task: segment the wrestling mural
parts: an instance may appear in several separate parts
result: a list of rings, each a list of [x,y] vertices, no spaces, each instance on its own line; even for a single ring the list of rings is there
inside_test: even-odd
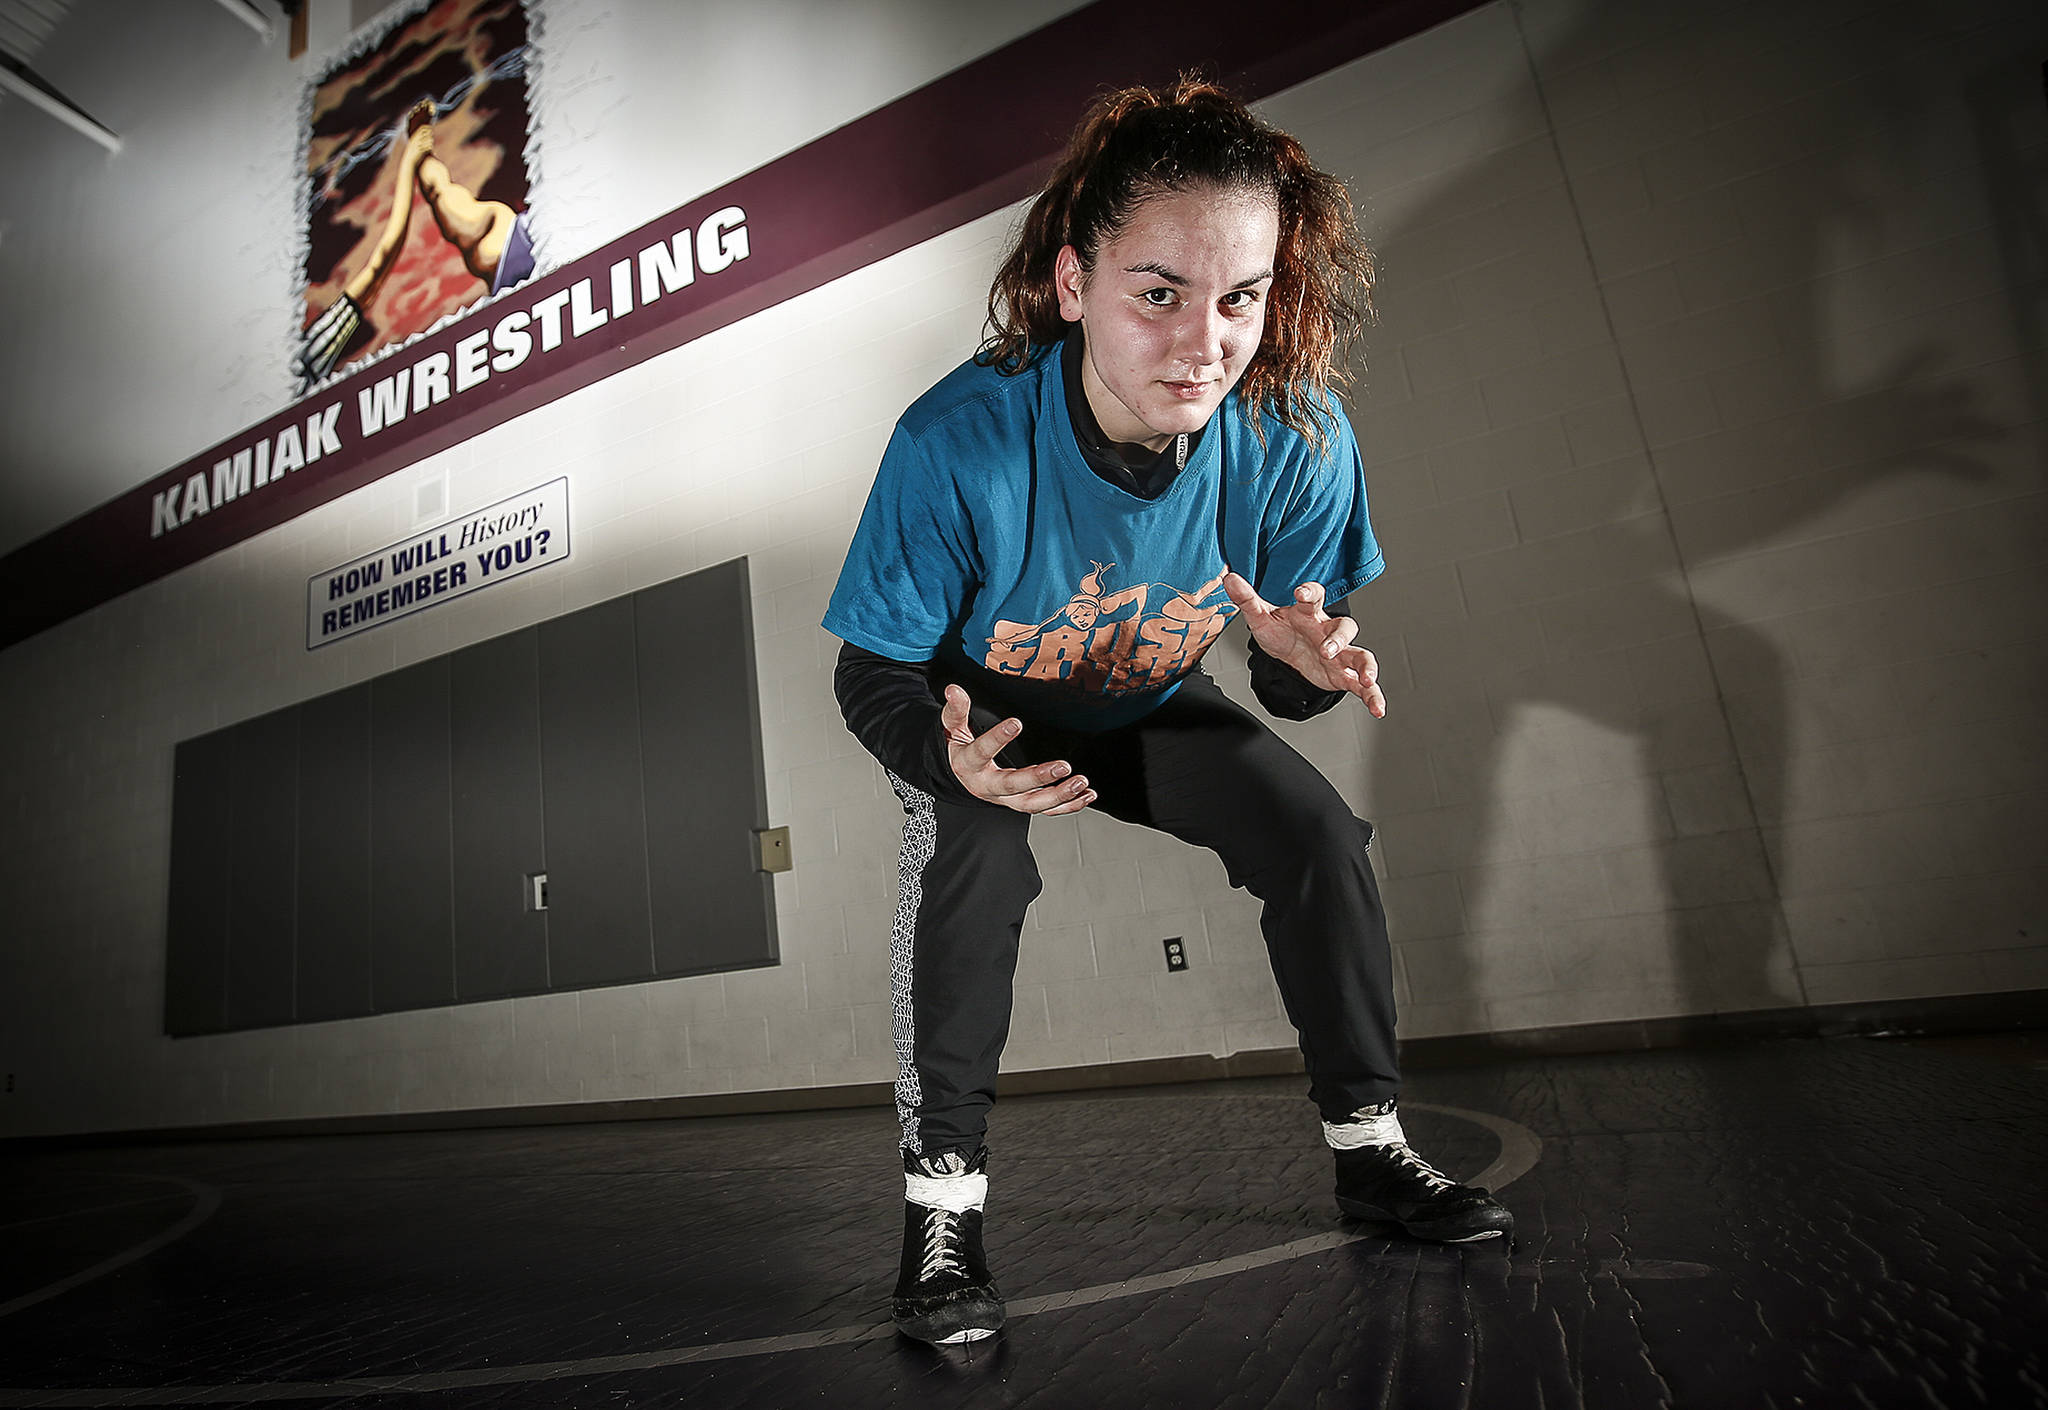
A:
[[[490,294],[517,286],[537,271],[537,242],[530,209],[533,139],[530,96],[537,0],[418,0],[400,7],[368,31],[311,84],[304,107],[302,307],[294,363],[301,394],[323,379],[432,330]]]

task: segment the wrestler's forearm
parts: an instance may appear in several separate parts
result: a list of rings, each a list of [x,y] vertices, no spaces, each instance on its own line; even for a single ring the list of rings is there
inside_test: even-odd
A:
[[[413,203],[414,176],[418,166],[418,160],[410,152],[402,159],[400,172],[394,187],[392,211],[368,262],[349,282],[344,290],[360,304],[366,303],[389,270],[403,246],[409,227]]]
[[[1290,666],[1264,652],[1251,640],[1249,653],[1250,681],[1255,696],[1266,712],[1277,718],[1300,721],[1312,718],[1330,709],[1349,692],[1326,691],[1308,681]],[[1348,615],[1348,603],[1341,601],[1328,606],[1329,616]]]
[[[919,790],[956,801],[973,800],[952,772],[940,723],[941,703],[934,697],[927,664],[902,663],[850,644],[843,644],[835,669],[834,690],[848,728],[859,742],[887,768]]]

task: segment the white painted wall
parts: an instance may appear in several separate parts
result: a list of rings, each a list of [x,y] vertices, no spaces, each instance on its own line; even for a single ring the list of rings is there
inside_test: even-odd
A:
[[[1385,262],[1380,321],[1354,408],[1391,571],[1360,603],[1394,700],[1386,722],[1350,710],[1284,729],[1378,825],[1406,1033],[1421,1034],[2048,985],[2044,828],[2041,304],[2012,276],[2020,209],[2040,210],[2048,141],[2036,66],[2048,36],[2024,4],[1724,4],[1534,0],[1493,6],[1275,98],[1265,109],[1350,180]],[[982,220],[622,374],[0,654],[0,891],[10,906],[0,941],[0,1132],[18,1133],[727,1091],[888,1079],[887,940],[899,813],[878,771],[838,725],[819,616],[893,417],[972,345],[1008,213]],[[178,740],[744,552],[752,559],[772,820],[792,826],[797,870],[776,880],[784,962],[778,969],[174,1042],[159,1036],[171,749]],[[229,20],[199,45],[212,5],[151,31],[155,6],[106,6],[153,42],[47,56],[46,73],[134,140],[109,163],[15,104],[0,109],[0,317],[6,318],[7,523],[17,542],[255,419],[281,400],[289,135],[299,73]],[[653,43],[649,8],[554,0],[542,88],[548,209],[565,259],[1051,16],[946,4],[762,8],[759,28]],[[1289,1047],[1250,905],[1206,855],[1087,814],[1038,827],[1046,889],[1025,936],[1009,1067]],[[433,487],[453,515],[567,473],[578,532],[575,562],[307,654],[298,615],[305,576],[407,533]],[[1187,936],[1192,970],[1165,975],[1159,938]],[[197,188],[215,198],[185,225],[164,202]],[[1214,659],[1227,686],[1243,689],[1234,637]],[[92,416],[104,388],[136,418]]]

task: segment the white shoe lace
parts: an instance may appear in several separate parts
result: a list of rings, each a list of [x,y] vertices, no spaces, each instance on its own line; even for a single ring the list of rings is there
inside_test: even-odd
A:
[[[1382,1147],[1401,1165],[1424,1180],[1430,1187],[1432,1192],[1456,1186],[1458,1182],[1445,1175],[1430,1164],[1403,1141]]]
[[[925,1251],[919,1277],[922,1282],[947,1273],[965,1276],[966,1272],[959,1227],[961,1215],[941,1209],[928,1209],[923,1232]]]

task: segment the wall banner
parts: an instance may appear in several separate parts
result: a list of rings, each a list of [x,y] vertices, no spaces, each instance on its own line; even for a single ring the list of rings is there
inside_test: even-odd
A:
[[[307,648],[311,650],[569,558],[568,480],[564,477],[417,534],[364,557],[314,575],[307,585]]]
[[[1098,0],[592,251],[489,295],[479,266],[496,278],[510,267],[483,249],[453,282],[469,304],[417,339],[350,362],[351,351],[401,312],[388,290],[366,291],[365,321],[337,343],[341,323],[322,328],[330,290],[308,285],[301,372],[316,374],[328,350],[339,348],[339,361],[293,405],[0,559],[0,648],[13,643],[581,388],[1031,194],[1043,180],[1075,118],[1101,88],[1171,81],[1182,68],[1210,66],[1243,96],[1255,100],[1481,5],[1479,0],[1274,0],[1250,27],[1237,0],[1183,0],[1163,31],[1154,5],[1136,0]],[[407,141],[446,154],[486,91],[428,86],[433,116],[415,100],[403,112]],[[405,191],[395,118],[392,137],[368,190]],[[333,266],[344,287],[369,267],[348,252]],[[514,89],[509,57],[491,87],[502,98]],[[405,239],[433,240],[428,219]],[[534,62],[530,43],[518,61],[522,77]],[[407,180],[418,188],[424,153]]]
[[[542,263],[531,207],[536,139],[532,120],[538,0],[411,0],[388,10],[310,85],[302,107],[302,168],[299,176],[300,306],[295,312],[295,369],[300,397],[332,375],[392,352],[457,317],[474,303],[525,283]]]

